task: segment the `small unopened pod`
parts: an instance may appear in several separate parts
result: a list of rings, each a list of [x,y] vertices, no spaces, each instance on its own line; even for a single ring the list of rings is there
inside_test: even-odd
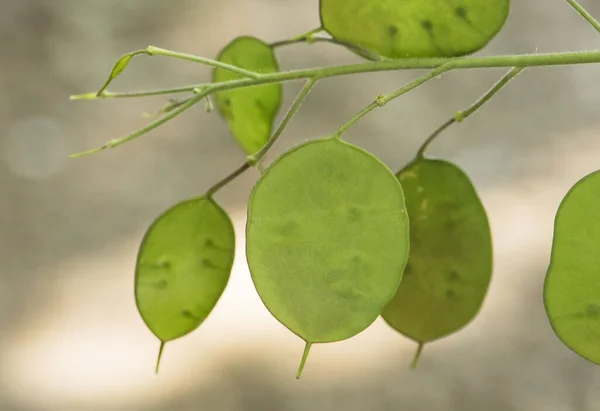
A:
[[[135,277],[135,299],[140,314],[144,322],[161,343],[157,365],[157,370],[165,343],[181,337],[195,330],[207,317],[213,309],[221,296],[229,280],[234,258],[235,239],[233,226],[229,217],[221,207],[210,197],[203,196],[181,202],[168,210],[155,220],[147,231],[139,249]]]
[[[555,219],[551,258],[544,285],[544,304],[553,331],[566,346],[582,357],[596,364],[600,364],[600,171],[596,171],[583,178],[570,189],[559,206]]]
[[[367,50],[389,58],[428,57],[451,57],[469,54],[481,49],[498,33],[505,23],[509,14],[510,5],[509,0],[320,0],[320,15],[323,28],[333,37],[359,46]]]
[[[404,189],[410,221],[411,234],[409,259],[402,282],[395,296],[383,310],[382,317],[391,326],[402,334],[418,343],[419,347],[413,363],[414,367],[425,343],[442,338],[459,330],[476,316],[487,292],[492,272],[492,239],[486,212],[472,184],[466,174],[456,166],[446,161],[419,158],[397,174]]]
[[[344,340],[358,334],[376,320],[384,306],[396,292],[408,258],[409,226],[402,187],[388,167],[368,152],[331,136],[302,144],[286,152],[270,165],[252,190],[248,211],[246,252],[252,278],[260,298],[274,317],[307,343],[298,374],[299,378],[311,344]]]
[[[270,83],[256,86],[226,90],[215,93],[216,106],[220,114],[227,122],[229,128],[237,142],[247,154],[252,155],[261,149],[270,137],[274,121],[281,107],[283,88],[282,83]],[[247,36],[242,36],[231,41],[217,56],[218,61],[251,71],[260,74],[265,74],[279,71],[279,65],[273,50],[270,46],[258,38]],[[243,79],[242,75],[216,67],[213,71],[213,79],[214,83]]]

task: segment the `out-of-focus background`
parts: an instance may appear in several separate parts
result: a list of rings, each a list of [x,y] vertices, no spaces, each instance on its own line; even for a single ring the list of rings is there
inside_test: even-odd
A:
[[[190,336],[167,344],[159,376],[152,371],[159,344],[137,315],[133,297],[133,269],[138,244],[146,228],[159,213],[178,201],[200,193],[244,160],[218,113],[206,114],[201,105],[148,135],[126,145],[86,158],[68,160],[67,154],[91,148],[136,129],[148,121],[141,114],[160,108],[165,98],[69,102],[68,95],[97,90],[120,54],[150,45],[211,57],[236,35],[251,34],[273,42],[303,33],[318,25],[318,0],[103,0],[0,0],[0,345],[0,410],[9,411],[356,410],[511,410],[578,411],[597,410],[600,405],[600,369],[565,348],[552,333],[544,313],[541,292],[550,249],[554,214],[563,195],[579,178],[600,167],[600,65],[528,69],[468,121],[447,131],[429,153],[454,161],[468,171],[488,209],[495,241],[495,272],[489,293],[479,317],[460,333],[426,346],[418,370],[408,370],[415,346],[379,320],[357,337],[343,342],[314,346],[301,381],[294,377],[304,344],[269,315],[254,291],[244,259],[243,235],[246,199],[258,173],[251,171],[218,193],[218,199],[235,220],[238,239],[236,263],[228,289],[207,321]],[[424,138],[455,111],[466,107],[504,73],[500,69],[451,72],[368,116],[348,132],[348,140],[373,152],[395,170],[404,165]],[[600,36],[561,0],[514,1],[506,27],[479,55],[592,49],[600,47]],[[319,84],[268,158],[299,142],[329,134],[379,94],[393,90],[420,73],[394,72],[330,79]],[[201,65],[158,57],[138,57],[112,87],[113,91],[177,86],[209,80],[209,70]],[[290,46],[277,51],[283,69],[361,61],[357,56],[328,44]],[[581,0],[590,12],[600,17],[600,2]],[[286,105],[302,84],[285,84]]]

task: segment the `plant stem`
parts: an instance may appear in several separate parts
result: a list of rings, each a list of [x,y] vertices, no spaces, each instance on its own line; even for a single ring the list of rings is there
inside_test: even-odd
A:
[[[72,95],[68,98],[71,100],[94,100],[112,98],[130,98],[151,96],[181,93],[186,92],[190,92],[201,87],[206,87],[206,83],[202,85],[192,85],[175,88],[139,91],[127,92],[116,92],[102,91],[99,95],[95,92],[76,95]]]
[[[182,53],[153,46],[148,46],[145,53],[150,56],[160,55],[163,56],[181,59],[207,65],[215,68],[219,68],[234,73],[238,74],[251,79],[258,79],[261,75],[257,73],[235,66],[215,60],[184,53]]]
[[[334,135],[339,138],[342,134],[359,120],[376,108],[378,107],[382,107],[389,102],[394,99],[412,90],[426,82],[453,68],[451,63],[447,63],[430,71],[424,75],[409,83],[395,91],[389,94],[379,96],[369,105],[349,120],[343,125],[340,128]]]
[[[418,362],[422,354],[423,349],[424,347],[424,343],[419,341],[417,350],[414,356],[410,366],[411,369],[416,369]]]
[[[588,12],[575,0],[566,0],[569,5],[573,8],[592,26],[596,31],[600,32],[600,22],[597,20]]]
[[[247,157],[247,160],[230,174],[207,190],[206,196],[211,196],[223,187],[232,181],[252,166],[257,165],[281,135],[312,89],[316,84],[319,79],[309,79],[299,93],[276,130],[271,136],[265,145],[255,154]]]
[[[423,158],[425,151],[432,142],[446,129],[456,122],[461,122],[471,115],[487,102],[492,97],[520,73],[525,69],[522,67],[513,67],[482,96],[474,103],[466,109],[462,111],[458,111],[452,118],[447,121],[437,129],[428,137],[418,150],[416,157],[419,158]]]
[[[193,106],[205,97],[210,91],[210,89],[206,89],[205,91],[200,93],[190,100],[176,109],[171,111],[162,117],[146,126],[124,137],[112,140],[111,140],[101,147],[92,149],[84,152],[70,155],[69,158],[74,158],[96,153],[108,149],[118,146],[132,140],[145,134],[174,118]]]
[[[211,59],[161,48],[153,46],[149,46],[145,49],[136,50],[121,56],[114,65],[109,77],[100,89],[96,94],[99,98],[103,94],[112,81],[120,75],[127,67],[129,63],[134,57],[144,54],[150,56],[154,56],[158,55],[190,61],[207,65],[212,67],[226,70],[230,72],[235,73],[250,79],[257,79],[262,75],[238,67]]]
[[[513,79],[525,69],[522,67],[514,67],[510,70],[497,82],[482,96],[466,110],[457,112],[454,117],[458,123],[462,121],[472,114],[482,106],[492,97]]]
[[[452,118],[448,120],[434,131],[425,141],[420,147],[417,152],[416,158],[423,158],[425,151],[432,142],[444,131],[453,124],[456,123],[456,118],[452,116]]]
[[[247,170],[251,168],[251,164],[247,161],[237,168],[231,173],[211,187],[207,191],[205,195],[208,197],[210,197],[216,193],[219,190],[228,184],[242,174]]]
[[[277,48],[289,45],[304,43],[310,44],[320,42],[328,43],[341,46],[368,59],[375,61],[380,61],[384,59],[384,57],[373,53],[354,44],[341,40],[329,37],[301,37],[292,39],[284,40],[272,43],[270,47]]]
[[[76,157],[114,147],[146,133],[151,130],[168,121],[195,104],[201,99],[216,92],[241,88],[264,84],[285,82],[302,79],[321,79],[330,77],[362,73],[399,70],[433,68],[431,72],[414,82],[389,95],[379,96],[377,100],[359,114],[350,125],[377,106],[381,106],[390,100],[413,89],[436,75],[451,69],[487,68],[512,66],[529,67],[600,63],[600,50],[588,51],[541,54],[480,57],[436,58],[421,58],[397,60],[387,60],[364,63],[295,70],[263,74],[256,78],[248,78],[216,83],[201,84],[193,87],[194,92],[201,94],[157,121],[123,138],[111,141],[101,148],[78,154],[70,157]],[[165,90],[153,90],[153,94],[160,94]],[[344,125],[340,133],[344,131],[349,125]]]
[[[305,84],[295,99],[290,108],[284,117],[277,129],[262,148],[255,154],[248,157],[250,164],[255,164],[262,159],[262,157],[266,154],[286,128],[292,118],[298,110],[319,79],[314,78],[310,78]]]
[[[293,70],[262,74],[259,78],[253,79],[249,78],[232,80],[216,83],[199,84],[183,88],[164,90],[154,90],[149,94],[137,94],[144,95],[149,95],[188,91],[198,88],[211,86],[211,94],[216,92],[272,83],[278,83],[313,78],[325,78],[363,73],[404,70],[423,69],[433,69],[451,62],[454,69],[496,68],[517,66],[524,67],[556,66],[600,63],[600,50],[588,51],[536,54],[510,55],[475,57],[433,58],[416,58],[389,60],[343,65],[336,65],[323,67]],[[90,99],[91,94],[83,94]]]

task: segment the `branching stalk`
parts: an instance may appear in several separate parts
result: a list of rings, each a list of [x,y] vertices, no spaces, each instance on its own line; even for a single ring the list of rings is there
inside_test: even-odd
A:
[[[209,93],[209,88],[205,91],[200,93],[188,101],[177,108],[169,112],[162,117],[142,128],[124,137],[112,140],[111,140],[101,147],[92,149],[84,152],[70,155],[70,158],[75,158],[100,152],[120,145],[130,141],[147,133],[176,117],[196,104],[200,101]]]
[[[197,88],[206,87],[211,87],[211,93],[248,87],[265,84],[280,83],[304,79],[317,78],[325,78],[363,73],[404,70],[423,69],[434,69],[451,62],[454,69],[496,68],[517,66],[524,67],[558,66],[569,65],[592,64],[600,63],[600,50],[588,51],[553,53],[492,56],[476,57],[433,58],[415,58],[379,61],[293,70],[262,74],[256,79],[249,78],[232,80],[216,83],[199,84],[177,89],[154,90],[145,95],[151,95],[190,91]],[[91,99],[91,93],[82,95]],[[109,95],[95,97],[108,99]],[[82,96],[74,96],[75,100]]]
[[[189,54],[168,50],[153,46],[148,46],[145,53],[150,56],[157,56],[157,55],[180,59],[203,64],[215,68],[219,68],[248,78],[255,79],[260,77],[261,75],[257,73],[232,65],[211,59]]]
[[[68,98],[71,100],[94,100],[116,98],[131,98],[152,96],[190,92],[201,87],[206,87],[206,84],[200,84],[196,85],[192,85],[168,89],[161,89],[141,91],[125,92],[115,92],[103,91],[99,94],[95,92],[76,95],[72,95]]]
[[[226,70],[230,72],[238,74],[251,79],[256,79],[260,77],[260,74],[238,67],[211,59],[152,46],[148,46],[146,49],[136,50],[121,56],[114,66],[107,80],[96,94],[97,97],[102,96],[109,85],[116,78],[125,70],[131,60],[138,55],[159,56],[163,56],[180,59],[203,64],[214,68],[218,68]]]
[[[252,166],[257,165],[281,135],[310,92],[316,84],[319,79],[309,79],[304,86],[295,99],[290,108],[277,128],[263,147],[255,154],[247,157],[247,161],[240,166],[230,174],[207,190],[206,195],[211,196],[220,189],[236,178]]]
[[[353,125],[358,121],[377,107],[382,107],[392,100],[410,91],[449,70],[452,69],[452,63],[450,62],[430,71],[424,75],[409,83],[395,91],[389,94],[379,96],[369,105],[345,123],[335,134],[338,138]]]

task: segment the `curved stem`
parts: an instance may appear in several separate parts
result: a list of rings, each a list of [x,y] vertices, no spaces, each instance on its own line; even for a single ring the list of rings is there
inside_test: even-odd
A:
[[[417,152],[416,158],[423,158],[425,151],[432,142],[445,130],[457,121],[454,117],[447,121],[435,130],[425,141],[420,147]]]
[[[189,54],[174,51],[152,46],[148,46],[145,53],[150,56],[154,56],[158,55],[163,56],[180,59],[203,64],[214,68],[218,68],[252,79],[260,78],[260,74],[235,66],[215,60]]]
[[[458,111],[452,118],[448,120],[432,133],[418,149],[416,157],[419,158],[423,158],[425,151],[434,140],[444,131],[454,123],[461,122],[474,113],[515,77],[525,69],[522,67],[513,67],[482,96],[474,103],[466,109],[462,111]]]
[[[96,94],[99,98],[103,94],[112,81],[120,75],[127,67],[130,61],[135,57],[139,55],[157,56],[157,55],[180,59],[203,64],[215,68],[220,68],[243,76],[252,79],[260,78],[259,74],[228,64],[211,59],[152,46],[149,46],[145,49],[136,50],[121,56],[114,65],[109,77],[100,89]]]
[[[284,117],[277,129],[269,139],[266,144],[262,147],[260,151],[255,154],[248,157],[248,162],[251,164],[255,164],[262,159],[262,158],[269,150],[283,132],[294,115],[298,110],[312,89],[317,83],[318,79],[313,78],[313,79],[308,80],[295,99],[290,108]]]
[[[295,99],[285,116],[276,130],[271,136],[265,145],[255,154],[247,157],[247,161],[241,165],[230,174],[207,190],[206,195],[211,196],[223,187],[232,181],[252,166],[259,165],[260,161],[278,139],[285,129],[294,115],[298,110],[312,89],[316,84],[319,79],[310,79],[301,90]]]
[[[249,162],[245,162],[231,173],[221,180],[215,184],[207,190],[205,196],[210,197],[219,190],[235,179],[242,174],[251,167]]]
[[[600,32],[600,22],[597,20],[588,12],[575,0],[566,0],[568,4],[586,20],[596,31]]]

